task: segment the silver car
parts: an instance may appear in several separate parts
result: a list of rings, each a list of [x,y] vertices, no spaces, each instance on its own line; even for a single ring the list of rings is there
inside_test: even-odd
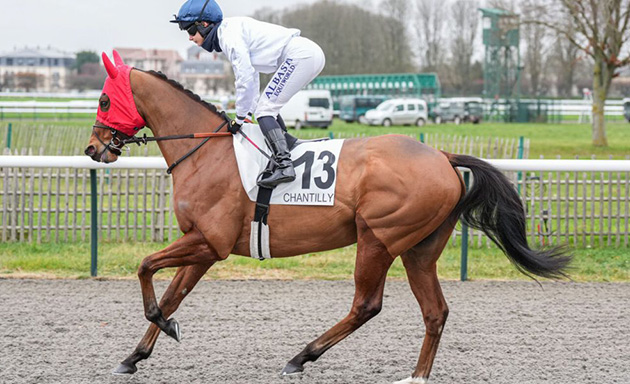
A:
[[[387,127],[394,125],[409,125],[424,126],[428,118],[428,111],[426,102],[422,99],[390,99],[377,106],[376,109],[368,110],[365,115],[366,122],[370,125],[381,125]]]

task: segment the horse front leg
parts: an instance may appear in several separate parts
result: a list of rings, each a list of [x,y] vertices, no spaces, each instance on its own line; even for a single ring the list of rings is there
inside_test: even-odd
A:
[[[145,313],[145,317],[168,335],[179,341],[181,336],[179,326],[176,320],[173,319],[167,320],[162,310],[158,305],[155,294],[152,277],[160,269],[172,267],[180,267],[190,265],[202,265],[206,266],[206,270],[215,262],[219,260],[215,253],[210,248],[201,233],[197,231],[192,231],[187,233],[175,242],[165,249],[149,256],[144,259],[139,267],[138,274],[141,286]]]
[[[188,296],[194,287],[212,265],[199,264],[181,267],[177,270],[175,277],[163,295],[159,305],[165,317],[169,316],[176,311],[183,299]],[[136,364],[140,361],[148,358],[151,354],[161,330],[156,324],[151,324],[132,354],[127,357],[112,373],[117,375],[134,374],[137,370]]]

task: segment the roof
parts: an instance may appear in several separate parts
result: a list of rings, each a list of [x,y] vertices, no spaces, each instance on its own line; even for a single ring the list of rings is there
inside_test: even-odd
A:
[[[114,48],[121,56],[125,60],[155,60],[178,61],[183,61],[183,59],[179,53],[175,50],[165,49],[153,49],[131,48]]]
[[[516,14],[509,11],[503,9],[493,8],[479,8],[479,9],[483,14],[484,17],[489,16],[516,16]]]
[[[17,57],[22,58],[42,58],[65,59],[75,59],[75,54],[65,52],[49,47],[42,49],[38,47],[34,48],[25,47],[21,49],[16,49],[11,52],[7,52],[0,54],[0,57],[4,57],[13,58]]]

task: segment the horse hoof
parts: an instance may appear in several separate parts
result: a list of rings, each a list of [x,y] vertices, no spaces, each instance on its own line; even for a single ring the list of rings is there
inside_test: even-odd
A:
[[[297,366],[291,363],[288,363],[283,370],[281,374],[283,376],[292,375],[296,375],[302,373],[304,369],[303,366]]]
[[[111,373],[114,375],[121,375],[119,376],[126,375],[130,375],[134,374],[137,370],[137,367],[133,364],[122,363]]]
[[[410,377],[404,380],[398,381],[392,384],[426,384],[428,383],[428,379],[419,377],[415,377],[415,378]]]
[[[181,340],[181,334],[180,327],[178,323],[175,319],[171,319],[167,321],[165,333],[176,340],[178,342],[182,341]]]

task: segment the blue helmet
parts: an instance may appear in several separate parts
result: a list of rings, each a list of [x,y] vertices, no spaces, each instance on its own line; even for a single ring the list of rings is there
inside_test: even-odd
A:
[[[221,22],[223,19],[223,12],[217,3],[213,0],[187,0],[180,8],[179,12],[171,22],[177,23],[190,25],[197,21],[207,21],[214,24]]]

